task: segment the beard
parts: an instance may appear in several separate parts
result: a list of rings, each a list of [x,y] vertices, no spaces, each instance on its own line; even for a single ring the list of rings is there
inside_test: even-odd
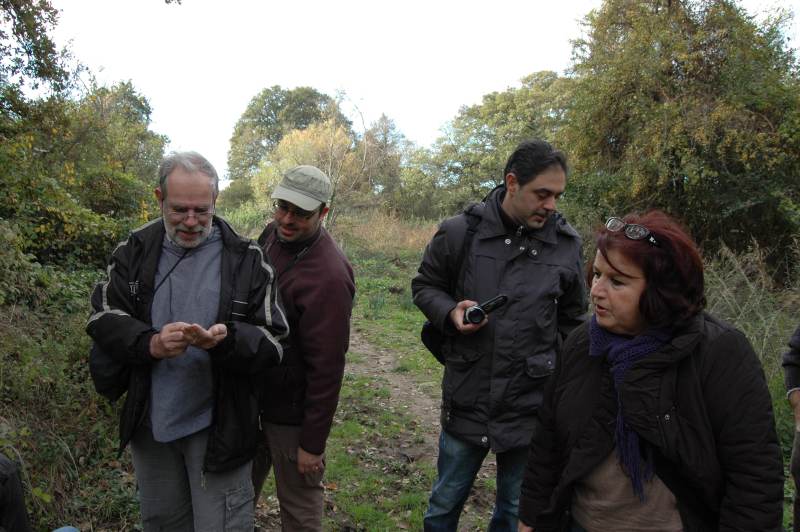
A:
[[[182,222],[174,225],[165,219],[164,221],[167,234],[171,241],[182,248],[189,249],[197,247],[207,239],[209,235],[212,222],[210,219],[206,225],[198,225],[190,229],[183,224]]]

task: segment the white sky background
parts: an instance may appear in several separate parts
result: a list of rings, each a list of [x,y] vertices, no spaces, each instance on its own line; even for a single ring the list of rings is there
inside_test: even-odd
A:
[[[363,129],[353,104],[361,111],[368,126],[384,112],[408,139],[427,147],[439,136],[439,129],[455,116],[461,106],[478,103],[484,94],[517,85],[520,78],[535,71],[552,70],[561,73],[570,65],[571,39],[580,36],[582,16],[600,5],[602,0],[494,1],[408,0],[397,2],[342,0],[249,1],[183,0],[183,5],[167,5],[161,0],[52,0],[53,5],[62,12],[54,36],[59,45],[70,44],[74,57],[89,67],[103,85],[129,79],[150,102],[153,112],[151,129],[170,138],[169,150],[199,150],[225,175],[228,146],[235,124],[252,97],[264,88],[280,84],[284,89],[307,85],[335,97],[337,90],[346,92],[343,110],[350,113],[356,131]],[[741,4],[759,20],[765,10],[779,5],[800,14],[800,0],[744,0]],[[792,48],[800,47],[800,24],[794,19],[790,32]]]

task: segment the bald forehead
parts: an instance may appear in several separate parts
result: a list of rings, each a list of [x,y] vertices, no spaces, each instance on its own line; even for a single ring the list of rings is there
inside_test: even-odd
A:
[[[214,178],[200,171],[189,171],[179,166],[167,175],[162,192],[166,198],[168,189],[171,194],[183,193],[191,190],[196,194],[201,192],[205,192],[213,198],[215,190],[214,183]]]

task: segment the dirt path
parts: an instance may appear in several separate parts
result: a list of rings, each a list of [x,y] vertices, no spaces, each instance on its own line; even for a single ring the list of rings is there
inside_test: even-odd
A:
[[[418,454],[408,457],[415,460],[419,459],[435,461],[440,427],[439,423],[438,382],[420,383],[409,374],[396,371],[397,363],[395,354],[388,350],[377,348],[369,342],[355,329],[351,335],[350,352],[356,355],[348,364],[346,371],[359,376],[377,377],[388,382],[392,403],[399,406],[419,427],[425,441],[414,451]]]
[[[426,461],[435,467],[440,427],[439,412],[440,382],[425,382],[408,373],[398,372],[395,353],[372,345],[359,333],[356,325],[351,335],[350,350],[346,373],[373,378],[389,387],[391,403],[400,407],[416,426],[421,437],[416,441],[399,441],[397,452],[410,462]],[[461,517],[459,532],[469,532],[487,529],[493,505],[494,490],[487,488],[487,483],[492,484],[496,474],[494,455],[490,453],[479,473]],[[257,511],[257,521],[262,531],[280,530],[277,500],[274,496],[262,496]]]
[[[351,352],[359,355],[348,367],[348,371],[358,375],[378,377],[385,380],[388,384],[393,404],[402,406],[406,413],[417,425],[423,435],[424,442],[418,445],[412,445],[401,451],[409,461],[426,460],[435,466],[438,449],[438,439],[440,431],[440,382],[421,381],[410,374],[396,371],[397,362],[395,353],[372,345],[355,330],[351,336]],[[459,523],[459,532],[486,530],[490,518],[494,500],[494,491],[486,489],[486,480],[494,481],[496,474],[496,463],[494,455],[490,453],[479,472]]]

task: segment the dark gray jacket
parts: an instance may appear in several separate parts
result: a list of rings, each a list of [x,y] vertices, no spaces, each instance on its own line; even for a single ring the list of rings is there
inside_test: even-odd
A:
[[[463,266],[463,286],[451,282],[451,272],[460,270],[447,263],[459,256],[467,229],[467,214],[462,214],[444,221],[426,249],[417,275],[412,281],[413,300],[430,321],[446,334],[443,350],[446,361],[442,387],[442,427],[450,433],[473,444],[488,446],[497,453],[529,445],[533,418],[541,401],[544,382],[555,368],[557,346],[563,337],[581,322],[586,310],[586,291],[582,271],[580,235],[559,215],[552,216],[543,228],[533,231],[521,229],[509,235],[498,211],[505,189],[492,192],[485,202],[475,206],[471,212],[481,218]],[[508,295],[508,303],[490,315],[488,324],[472,335],[458,335],[449,319],[449,312],[463,299],[483,301],[499,294]]]
[[[793,389],[800,388],[800,326],[798,326],[789,343],[790,350],[783,354],[783,366],[787,391]]]

